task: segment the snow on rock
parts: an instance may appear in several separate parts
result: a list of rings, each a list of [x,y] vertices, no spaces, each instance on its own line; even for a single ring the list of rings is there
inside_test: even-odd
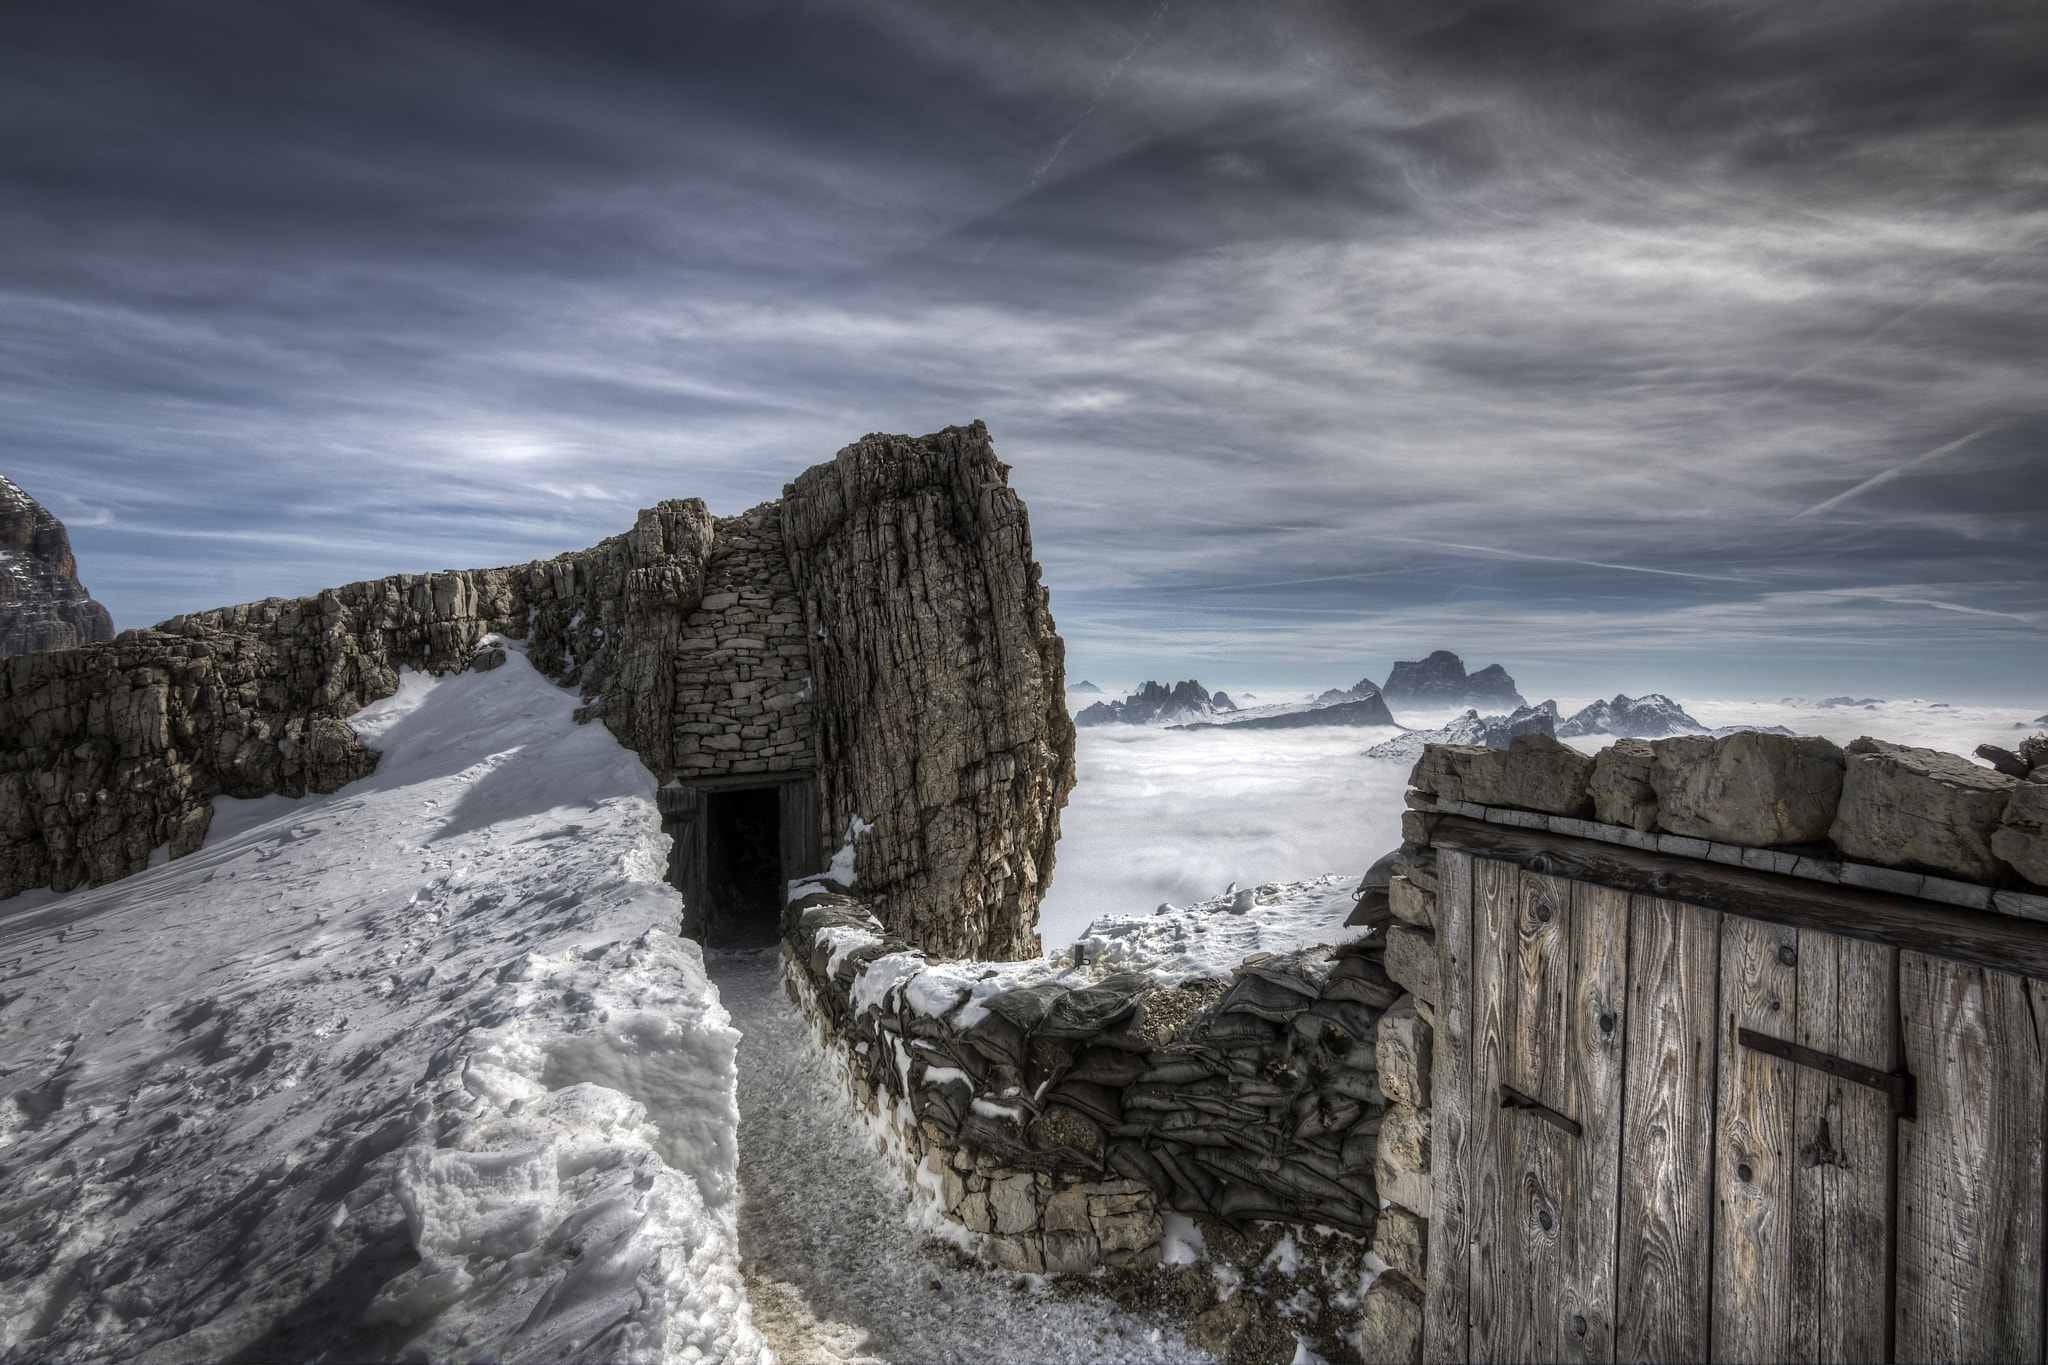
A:
[[[1366,750],[1364,756],[1369,758],[1390,759],[1412,764],[1421,757],[1425,746],[1432,743],[1488,746],[1494,748],[1506,748],[1515,736],[1527,733],[1555,734],[1557,707],[1553,700],[1534,706],[1520,706],[1510,715],[1482,717],[1474,710],[1469,710],[1443,727],[1432,731],[1409,731]]]
[[[10,1176],[0,1216],[0,1359],[368,1359],[408,1355],[610,1361],[757,1360],[763,1352],[741,1289],[735,1233],[736,1035],[695,947],[668,932],[679,921],[650,774],[600,725],[574,725],[575,696],[552,687],[515,652],[503,668],[436,679],[406,672],[397,693],[350,722],[383,757],[373,775],[325,798],[219,801],[212,836],[198,852],[97,890],[30,894],[0,906],[0,1043],[0,1150]]]

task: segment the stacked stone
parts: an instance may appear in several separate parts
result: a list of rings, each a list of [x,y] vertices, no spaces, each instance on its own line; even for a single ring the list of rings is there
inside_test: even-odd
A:
[[[156,847],[178,858],[200,847],[215,798],[329,792],[370,772],[377,761],[344,722],[348,715],[396,690],[401,666],[441,672],[504,659],[479,645],[490,632],[525,641],[533,665],[588,699],[578,718],[600,719],[660,777],[669,773],[676,644],[686,614],[699,600],[713,523],[701,501],[692,499],[643,510],[633,530],[586,551],[510,568],[399,576],[349,585],[297,600],[275,599],[176,618],[99,644],[0,659],[0,899],[37,886],[97,885],[141,871]]]
[[[691,778],[812,769],[816,760],[810,709],[811,669],[803,612],[784,547],[779,503],[772,502],[716,522],[703,600],[686,617],[678,650],[676,689],[675,765],[680,777]]]
[[[1238,1227],[1254,1221],[1334,1227],[1368,1239],[1380,1214],[1373,1167],[1392,1091],[1414,1100],[1428,1066],[1426,1033],[1394,1009],[1404,994],[1381,968],[1378,943],[1253,956],[1227,980],[1201,980],[1168,987],[1142,973],[1120,973],[1081,987],[1057,982],[1011,989],[984,999],[968,1024],[966,987],[935,1003],[913,984],[927,961],[853,898],[826,892],[797,902],[784,922],[791,991],[848,1069],[855,1099],[872,1114],[893,1116],[912,1164],[906,1179],[935,1191],[942,1214],[979,1236],[982,1256],[998,1265],[1032,1273],[1157,1264],[1162,1210],[1220,1219]]]

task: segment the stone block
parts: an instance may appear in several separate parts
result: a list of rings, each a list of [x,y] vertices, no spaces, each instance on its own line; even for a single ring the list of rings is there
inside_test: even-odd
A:
[[[1084,1189],[1077,1185],[1054,1192],[1046,1201],[1041,1224],[1045,1231],[1059,1231],[1093,1233],[1093,1224],[1090,1217],[1089,1199]]]
[[[1638,738],[1625,738],[1601,750],[1595,757],[1595,768],[1589,787],[1594,806],[1594,819],[1604,824],[1619,825],[1646,832],[1656,827],[1657,797],[1649,779],[1655,753],[1650,741]]]
[[[1382,1015],[1377,1025],[1376,1048],[1380,1087],[1391,1101],[1425,1109],[1431,1102],[1431,1073],[1434,1029],[1418,1013],[1414,995],[1404,997]]]
[[[1433,932],[1397,924],[1389,928],[1383,965],[1386,975],[1414,996],[1433,1002],[1436,992],[1436,963]]]
[[[1420,888],[1411,877],[1402,875],[1391,878],[1388,888],[1388,902],[1390,911],[1395,918],[1415,927],[1433,930],[1436,904],[1436,896]]]
[[[1422,1303],[1411,1287],[1398,1282],[1394,1276],[1381,1276],[1365,1294],[1361,1310],[1360,1355],[1363,1360],[1380,1365],[1417,1365],[1422,1356],[1424,1315]]]
[[[1427,1219],[1431,1205],[1430,1164],[1430,1111],[1397,1103],[1389,1108],[1382,1121],[1375,1160],[1375,1175],[1379,1195]]]
[[[1041,1241],[1045,1274],[1090,1274],[1100,1265],[1100,1250],[1095,1236],[1086,1232],[1047,1231]]]
[[[1745,731],[1724,737],[1686,736],[1654,741],[1649,780],[1657,801],[1656,825],[1663,830],[1684,837],[1752,847],[1817,841],[1827,836],[1841,798],[1845,761],[1842,749],[1824,738],[1772,735]]]
[[[1418,1286],[1426,1282],[1428,1226],[1427,1220],[1404,1208],[1390,1207],[1380,1213],[1374,1232],[1373,1251],[1387,1266]]]
[[[1993,833],[1990,842],[1991,852],[2013,866],[2029,882],[2048,887],[2048,767],[2034,769],[2027,781],[2020,783],[2013,791],[1998,830]]]
[[[1898,745],[1865,737],[1850,744],[1841,801],[1829,838],[1850,858],[1893,867],[1917,867],[1952,873],[1970,881],[1996,883],[2007,869],[1990,845],[2019,781],[1950,753]]]
[[[990,1181],[989,1197],[994,1216],[996,1233],[1011,1234],[1036,1230],[1039,1225],[1039,1215],[1033,1179],[1030,1174],[1018,1174]]]
[[[1548,735],[1534,733],[1516,736],[1505,750],[1469,745],[1427,744],[1410,777],[1410,786],[1441,799],[1582,818],[1593,815],[1593,803],[1588,793],[1595,760]]]
[[[1159,1244],[1163,1234],[1163,1222],[1159,1212],[1148,1210],[1140,1210],[1096,1219],[1095,1227],[1100,1246],[1105,1251],[1135,1251]]]
[[[990,1263],[1014,1273],[1041,1274],[1045,1271],[1043,1241],[1035,1234],[1023,1235],[1000,1235],[990,1237],[983,1242],[983,1254]]]
[[[993,1215],[986,1193],[970,1191],[963,1195],[961,1202],[955,1206],[955,1212],[962,1225],[975,1232],[987,1234],[996,1231]]]

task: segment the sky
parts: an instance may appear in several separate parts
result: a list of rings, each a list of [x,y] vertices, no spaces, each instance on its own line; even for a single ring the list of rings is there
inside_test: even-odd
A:
[[[1658,0],[862,3],[434,3],[14,0],[0,8],[0,469],[67,521],[85,582],[125,628],[183,611],[395,573],[520,562],[594,544],[660,498],[698,496],[730,515],[859,436],[985,420],[1027,503],[1073,677],[1346,684],[1438,647],[1508,667],[1531,695],[1656,691],[1732,697],[1842,692],[2048,707],[2048,17],[2039,3]]]

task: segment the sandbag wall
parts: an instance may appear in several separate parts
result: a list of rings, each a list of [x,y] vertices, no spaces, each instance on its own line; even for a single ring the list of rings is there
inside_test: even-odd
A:
[[[1282,956],[1256,955],[1225,980],[1164,983],[1134,972],[991,990],[985,964],[934,961],[894,936],[853,897],[823,892],[793,903],[784,921],[789,991],[847,1066],[856,1102],[892,1126],[911,1185],[925,1190],[943,1216],[974,1237],[983,1258],[1013,1270],[1051,1273],[1159,1263],[1162,1214],[1333,1227],[1370,1240],[1380,1219],[1375,1165],[1391,1091],[1414,1098],[1413,1003],[1385,972],[1380,937]]]

